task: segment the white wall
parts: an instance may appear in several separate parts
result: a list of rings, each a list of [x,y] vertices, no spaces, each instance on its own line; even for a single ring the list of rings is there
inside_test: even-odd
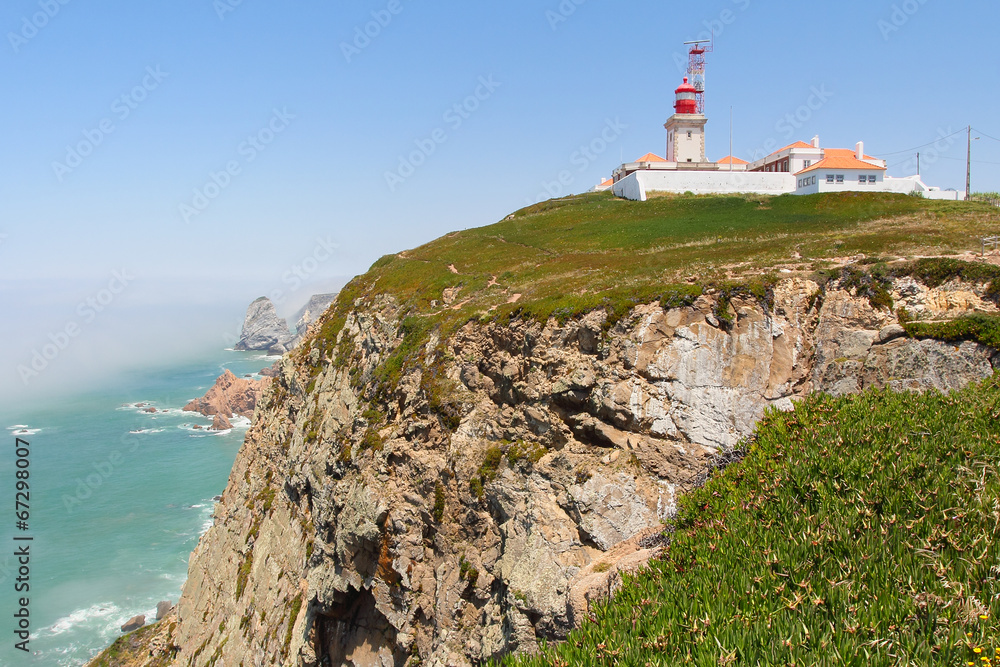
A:
[[[638,171],[615,184],[614,191],[616,196],[639,201],[645,201],[647,192],[661,192],[705,194],[728,194],[745,193],[768,194],[782,194],[795,192],[796,179],[792,173],[756,173],[717,171]]]
[[[648,192],[660,192],[706,194],[725,194],[748,193],[779,195],[789,193],[804,195],[828,192],[887,192],[905,194],[919,191],[925,198],[939,200],[959,200],[962,193],[932,189],[913,177],[901,179],[883,178],[884,173],[878,170],[862,172],[867,175],[876,175],[878,179],[876,183],[861,185],[857,181],[861,172],[857,170],[843,170],[830,173],[843,173],[846,179],[843,184],[827,184],[825,170],[817,170],[808,174],[817,178],[817,184],[796,189],[798,177],[790,173],[642,170],[633,173],[614,184],[613,189],[615,196],[636,201],[646,201]]]
[[[905,194],[910,194],[914,192],[918,192],[927,199],[956,201],[964,199],[964,193],[960,193],[956,191],[943,191],[938,188],[930,187],[923,183],[919,176],[912,176],[902,178],[886,177],[883,184],[886,189],[883,191]]]
[[[646,193],[640,181],[639,174],[644,172],[635,172],[613,184],[613,191],[615,196],[636,201],[647,201]]]

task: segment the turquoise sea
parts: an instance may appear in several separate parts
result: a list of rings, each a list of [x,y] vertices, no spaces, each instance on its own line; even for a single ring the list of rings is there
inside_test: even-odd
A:
[[[82,665],[121,634],[118,627],[132,616],[144,614],[152,621],[158,600],[177,601],[186,575],[188,558],[200,535],[212,524],[213,498],[222,493],[249,422],[243,419],[232,431],[218,434],[195,430],[194,425],[209,426],[212,420],[180,410],[185,404],[205,392],[226,367],[239,376],[254,374],[276,360],[259,353],[220,352],[170,368],[130,373],[118,378],[114,384],[30,409],[13,411],[0,405],[0,509],[0,578],[0,665]],[[30,518],[27,532],[15,528],[15,439],[19,437],[30,443]],[[30,593],[15,593],[18,566],[13,537],[30,535]],[[29,597],[31,655],[15,649],[17,599]]]

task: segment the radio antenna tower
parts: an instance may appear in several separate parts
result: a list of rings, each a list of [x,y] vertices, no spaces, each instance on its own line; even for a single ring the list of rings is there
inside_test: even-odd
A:
[[[713,52],[714,48],[714,33],[711,40],[697,40],[684,43],[690,46],[688,72],[689,82],[695,87],[698,113],[704,115],[705,111],[705,84],[706,62],[705,54]]]

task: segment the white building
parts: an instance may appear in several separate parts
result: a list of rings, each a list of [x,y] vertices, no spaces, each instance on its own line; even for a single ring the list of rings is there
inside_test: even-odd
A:
[[[882,186],[886,169],[884,161],[874,159],[864,154],[863,143],[858,142],[856,152],[840,149],[828,149],[824,151],[822,159],[796,172],[796,187],[795,194],[803,195],[830,192],[853,191],[866,191],[883,192],[887,191]]]
[[[799,141],[751,163],[729,155],[716,163],[706,160],[706,136],[707,116],[697,113],[696,89],[685,80],[676,91],[675,113],[663,125],[667,132],[667,158],[648,153],[634,162],[623,164],[615,170],[610,183],[605,181],[596,189],[612,189],[616,196],[645,201],[648,192],[711,194],[755,193],[760,194],[792,194],[803,195],[842,191],[887,192],[904,194],[919,193],[927,198],[958,200],[960,194],[953,190],[945,191],[925,185],[918,176],[896,179],[886,176],[886,162],[864,153],[864,145],[860,141],[854,149],[822,149],[818,135],[809,143]]]
[[[820,147],[818,135],[809,144],[799,141],[783,148],[762,159],[750,163],[747,167],[747,171],[762,172],[796,173],[811,166],[823,159],[823,151]]]

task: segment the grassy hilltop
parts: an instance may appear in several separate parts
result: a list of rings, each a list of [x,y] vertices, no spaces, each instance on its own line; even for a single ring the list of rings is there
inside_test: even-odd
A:
[[[511,657],[510,665],[817,665],[988,664],[980,658],[1000,654],[1000,552],[996,546],[1000,531],[1000,378],[957,394],[916,396],[879,392],[837,399],[814,396],[789,415],[771,414],[762,423],[747,458],[721,472],[683,502],[665,558],[628,585],[565,643],[537,657]],[[978,239],[1000,229],[1000,209],[984,204],[927,201],[905,196],[847,193],[806,197],[660,197],[641,204],[598,194],[555,200],[524,209],[495,225],[454,233],[410,251],[384,257],[345,289],[315,342],[333,359],[336,337],[353,302],[389,293],[403,306],[402,344],[383,364],[372,387],[357,386],[370,400],[393,387],[405,365],[422,362],[422,349],[432,330],[445,335],[469,320],[568,318],[603,306],[614,321],[635,304],[659,300],[666,306],[687,303],[706,291],[752,293],[766,301],[768,287],[781,275],[848,278],[878,306],[893,307],[885,288],[892,275],[915,275],[931,285],[956,277],[992,282],[990,293],[1000,296],[1000,268],[946,259],[978,248]],[[974,338],[997,346],[1000,330],[993,318],[912,325],[910,333],[951,339]],[[859,269],[842,269],[847,259],[865,254]]]
[[[552,313],[568,315],[603,306],[654,299],[674,290],[689,294],[693,284],[703,288],[733,281],[760,282],[782,269],[808,273],[838,263],[838,259],[863,254],[870,256],[948,255],[979,248],[979,238],[1000,229],[1000,209],[986,204],[929,201],[901,195],[850,193],[808,196],[691,196],[655,197],[643,203],[618,199],[604,192],[553,200],[520,210],[497,224],[450,234],[413,250],[384,257],[346,289],[341,309],[349,307],[349,299],[375,292],[392,293],[416,315],[430,315],[442,322],[476,316],[501,316],[515,312],[542,318]],[[459,289],[449,308],[441,300],[446,288]]]
[[[666,196],[635,203],[603,192],[553,200],[525,208],[492,225],[450,234],[412,250],[385,256],[345,287],[319,334],[318,346],[331,355],[340,329],[355,301],[389,293],[400,303],[406,315],[403,325],[404,341],[380,374],[383,389],[393,386],[404,363],[417,363],[420,349],[434,329],[444,336],[471,319],[492,320],[521,317],[545,321],[550,315],[563,319],[601,308],[607,309],[609,326],[635,305],[659,300],[665,306],[683,305],[712,289],[726,297],[742,291],[766,300],[768,287],[780,276],[798,275],[827,280],[850,258],[865,254],[881,273],[910,274],[935,284],[972,271],[976,279],[1000,277],[996,268],[956,263],[897,263],[886,269],[882,260],[927,256],[955,255],[979,248],[979,239],[1000,229],[1000,209],[985,203],[941,202],[900,195],[850,193],[807,196]],[[854,275],[859,287],[885,306],[885,296],[867,275]]]

